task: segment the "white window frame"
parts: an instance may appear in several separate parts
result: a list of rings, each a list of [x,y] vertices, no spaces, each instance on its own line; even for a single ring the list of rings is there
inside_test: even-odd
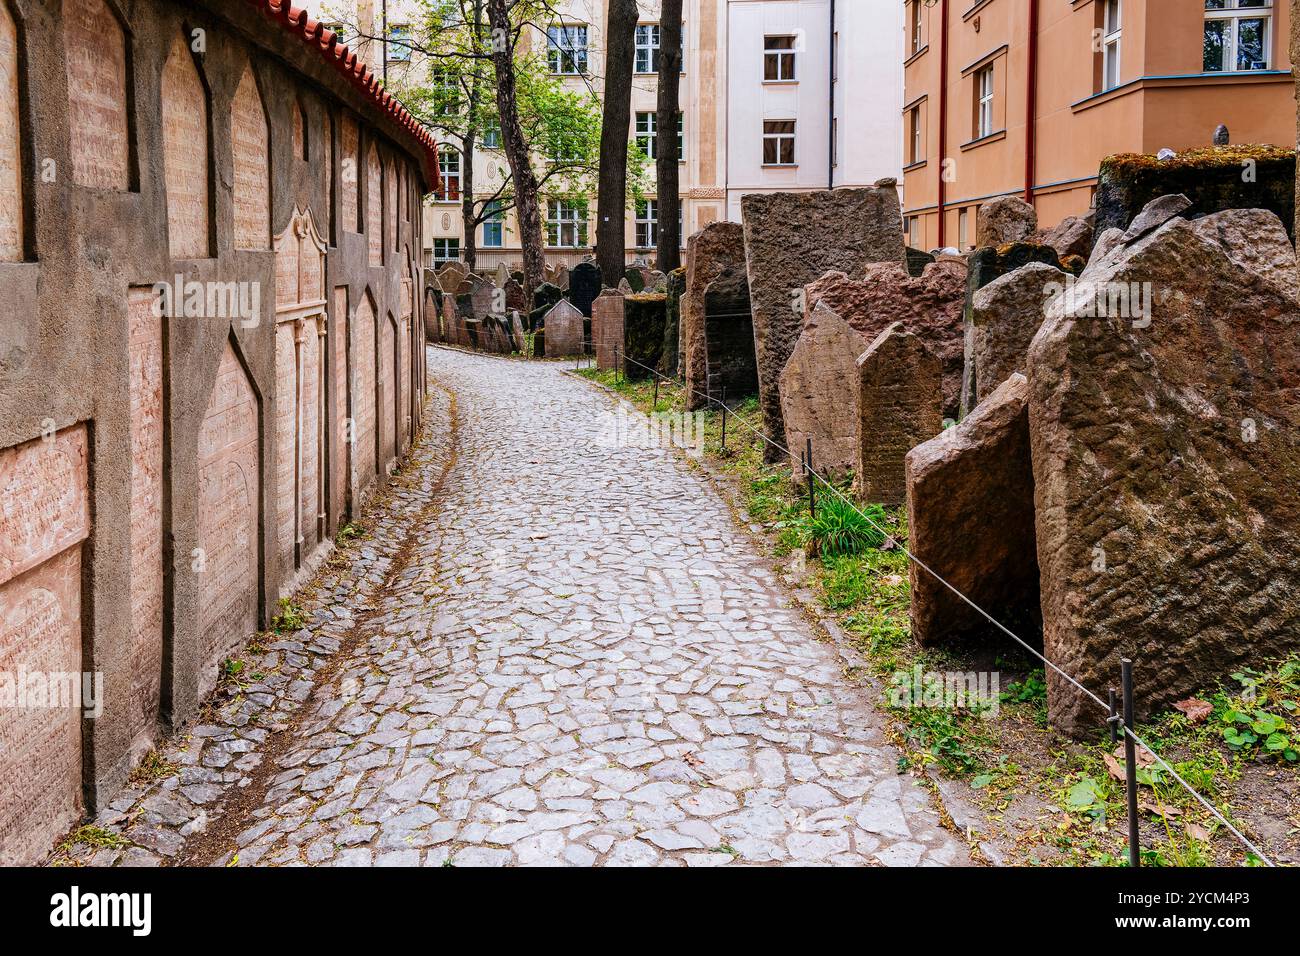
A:
[[[481,247],[486,248],[504,248],[504,234],[505,214],[500,200],[491,200],[487,205],[492,208],[483,210],[486,217],[482,224],[482,236]]]
[[[1102,91],[1113,89],[1121,84],[1122,10],[1122,0],[1104,0],[1102,35]]]
[[[568,249],[585,248],[587,244],[588,211],[585,205],[561,199],[552,199],[547,202],[547,247],[555,249]]]
[[[958,246],[959,250],[965,250],[970,247],[969,238],[969,229],[970,207],[962,207],[958,213]]]
[[[764,121],[762,166],[767,167],[797,167],[797,119],[771,119]],[[774,132],[767,129],[768,123],[790,123],[794,128],[788,132]],[[775,157],[777,162],[766,162],[766,145],[769,140],[776,141]],[[790,158],[788,162],[783,162],[781,158],[783,152],[782,145],[784,141],[789,141],[789,152]]]
[[[797,58],[798,36],[794,34],[773,34],[764,36],[763,83],[775,83],[798,82],[798,67]],[[789,48],[772,46],[772,41],[785,41],[790,40]],[[768,65],[771,62],[775,63],[775,76],[768,77]]]
[[[635,40],[634,72],[641,75],[658,74],[660,66],[660,58],[661,38],[660,25],[656,23],[641,23],[636,26]]]
[[[389,25],[387,41],[385,44],[387,60],[391,62],[410,62],[412,53],[409,43],[412,37],[410,23],[396,23]]]
[[[587,26],[583,24],[559,24],[547,28],[547,55],[550,72],[554,75],[564,75],[579,76],[586,75],[588,67],[589,35]]]
[[[484,124],[481,136],[481,146],[486,149],[501,149],[501,129],[499,121],[495,122],[491,120],[487,120]]]
[[[461,96],[460,79],[457,74],[446,68],[435,68],[431,73],[430,78],[431,84],[439,90],[439,99],[435,107],[435,115],[443,117],[460,115],[461,110]]]
[[[683,163],[686,161],[685,152],[684,111],[678,111],[677,118],[677,144],[678,148],[677,153],[679,163]]]
[[[977,102],[976,107],[976,122],[975,139],[980,139],[993,134],[994,65],[990,63],[976,72],[975,77]]]
[[[448,145],[440,145],[438,152],[438,158],[440,178],[439,188],[435,194],[435,202],[453,203],[461,201],[462,165],[462,157],[459,151]],[[451,187],[454,183],[454,196]]]
[[[635,244],[637,249],[652,249],[657,247],[658,208],[657,199],[644,199],[637,202],[635,212]]]
[[[1203,62],[1203,71],[1209,73],[1253,72],[1271,69],[1273,34],[1273,0],[1267,0],[1260,6],[1241,6],[1242,0],[1222,0],[1224,7],[1211,9],[1207,5],[1203,16],[1208,27],[1209,21],[1225,21],[1227,28],[1225,32],[1225,43],[1223,49],[1223,68],[1219,70],[1207,70]],[[1259,66],[1240,69],[1237,64],[1239,52],[1239,25],[1241,20],[1261,20],[1263,24],[1263,37],[1262,46],[1265,59]]]
[[[908,165],[916,164],[924,158],[922,154],[922,136],[921,109],[919,104],[908,111],[909,135],[908,137],[910,152],[908,159]]]
[[[461,257],[460,244],[460,239],[455,237],[438,237],[432,239],[432,253],[435,266],[448,262],[459,262]],[[440,255],[440,244],[442,251]]]
[[[923,48],[922,38],[923,32],[922,0],[912,0],[910,21],[910,40],[911,44],[910,55],[918,54]]]
[[[635,140],[638,147],[648,159],[653,160],[657,159],[657,111],[637,111],[634,118],[635,132]]]

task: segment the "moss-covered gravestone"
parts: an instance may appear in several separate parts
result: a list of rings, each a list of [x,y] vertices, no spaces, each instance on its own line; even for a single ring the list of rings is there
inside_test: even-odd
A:
[[[665,332],[661,363],[663,374],[677,378],[680,369],[681,347],[680,321],[681,317],[681,300],[686,288],[686,270],[684,266],[670,272],[666,278]]]
[[[1289,148],[1245,144],[1187,150],[1164,161],[1150,155],[1130,153],[1113,155],[1102,161],[1096,199],[1096,235],[1112,227],[1124,230],[1148,202],[1162,196],[1182,193],[1192,202],[1191,213],[1206,214],[1233,208],[1262,208],[1276,213],[1285,226],[1291,239],[1295,241],[1295,151]]]
[[[624,297],[624,353],[629,360],[625,363],[624,372],[630,380],[648,378],[658,368],[663,346],[666,311],[666,294],[643,293]]]

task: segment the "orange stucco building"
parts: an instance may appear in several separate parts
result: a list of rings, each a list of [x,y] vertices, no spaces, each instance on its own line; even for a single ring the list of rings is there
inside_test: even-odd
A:
[[[903,122],[905,223],[910,245],[928,249],[946,245],[969,249],[975,238],[975,214],[981,203],[1001,195],[1018,195],[1035,205],[1043,227],[1087,211],[1092,201],[1100,161],[1109,154],[1209,145],[1217,124],[1227,125],[1233,143],[1292,144],[1295,119],[1289,48],[1289,4],[1278,0],[907,0]]]

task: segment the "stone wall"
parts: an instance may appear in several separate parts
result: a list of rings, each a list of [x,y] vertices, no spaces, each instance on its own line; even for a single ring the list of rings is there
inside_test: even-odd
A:
[[[430,142],[303,24],[265,17],[257,4],[225,2],[3,0],[0,8],[0,383],[0,671],[92,672],[103,679],[102,714],[84,721],[79,710],[0,710],[0,778],[22,784],[0,792],[0,863],[38,861],[55,837],[109,798],[159,733],[194,716],[228,652],[271,619],[277,598],[304,582],[413,436],[425,390],[420,252],[420,199],[436,169]]]

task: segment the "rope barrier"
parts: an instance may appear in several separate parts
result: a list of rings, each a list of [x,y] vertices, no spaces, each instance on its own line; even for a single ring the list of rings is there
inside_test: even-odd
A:
[[[1105,711],[1110,721],[1115,713],[1113,707],[1013,632],[912,553],[906,546],[899,542],[828,480],[812,468],[806,460],[803,466],[811,479],[815,479],[856,512],[874,529],[896,544],[907,558],[930,575],[980,615]],[[1267,866],[1273,867],[1271,860],[1189,784],[1145,741],[1130,728],[1121,724],[1119,728],[1148,753],[1188,792]],[[654,375],[723,408],[754,434],[781,452],[793,463],[794,456],[791,451],[737,415],[735,409],[727,407],[723,402],[673,379],[617,350],[616,357],[645,369]]]

